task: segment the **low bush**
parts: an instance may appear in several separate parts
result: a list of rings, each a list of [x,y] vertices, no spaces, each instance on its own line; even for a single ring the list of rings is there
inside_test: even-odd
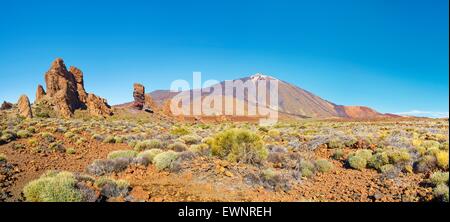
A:
[[[70,147],[71,148],[67,148],[66,151],[67,154],[75,154],[76,152],[76,150],[74,148]]]
[[[77,181],[72,173],[63,171],[58,173],[51,173],[42,175],[39,179],[32,181],[25,186],[23,191],[26,201],[33,202],[79,202],[83,201],[83,196],[81,192],[76,188]]]
[[[153,159],[153,162],[158,170],[170,169],[175,160],[178,158],[178,153],[177,153],[173,151],[168,151],[157,154]]]
[[[225,158],[232,162],[243,162],[252,164],[259,163],[267,158],[268,154],[267,150],[264,146],[262,139],[256,134],[248,130],[242,129],[230,129],[215,135],[211,145],[212,154],[220,157]]]
[[[448,170],[449,166],[449,153],[445,151],[439,151],[435,153],[436,163],[438,167],[444,170]]]
[[[448,185],[444,184],[440,184],[434,188],[433,191],[434,198],[439,201],[445,202],[449,202],[449,189]]]
[[[115,137],[110,135],[111,136],[107,136],[103,141],[103,143],[115,143],[116,142]]]
[[[349,157],[347,161],[349,166],[354,169],[361,170],[365,168],[367,164],[367,160],[364,158],[357,155],[353,155]]]
[[[280,131],[276,129],[272,129],[268,131],[268,135],[273,138],[275,138],[275,139],[280,137],[281,135]]]
[[[448,184],[449,182],[449,172],[436,172],[431,175],[429,180],[432,185],[437,186],[440,184]]]
[[[116,150],[118,151],[113,151],[108,154],[107,158],[109,159],[126,158],[133,158],[137,156],[137,152],[133,150]]]
[[[314,164],[310,161],[304,160],[303,159],[298,162],[298,166],[297,167],[301,175],[301,176],[309,178],[313,176],[315,172],[315,168]]]
[[[200,143],[202,144],[198,144],[192,145],[187,149],[192,152],[197,153],[204,155],[210,155],[211,153],[210,149],[208,145],[204,143]]]
[[[325,173],[333,169],[334,165],[332,163],[325,159],[320,159],[315,162],[315,168],[320,172]]]
[[[160,140],[156,139],[152,139],[150,140],[146,140],[137,142],[134,147],[135,150],[139,152],[140,151],[151,149],[157,149],[162,148],[162,145]]]
[[[176,142],[174,143],[169,145],[168,148],[168,149],[173,150],[177,152],[182,152],[187,150],[188,148],[189,147],[185,144],[181,142]]]
[[[189,129],[185,127],[181,127],[183,126],[179,127],[173,127],[170,132],[173,135],[178,136],[182,136],[187,135],[191,133]]]
[[[336,160],[341,160],[344,158],[344,154],[345,155],[343,150],[341,149],[335,149],[332,155],[332,158]]]
[[[31,136],[31,133],[29,131],[25,130],[20,130],[17,132],[17,136],[20,138],[27,138]]]
[[[153,160],[155,156],[163,152],[161,149],[149,149],[151,150],[146,150],[138,154],[137,157],[145,158],[151,163],[153,163]]]
[[[197,135],[185,135],[181,137],[180,136],[180,140],[181,140],[186,144],[188,145],[197,144],[200,142],[201,142],[202,139],[203,138]]]
[[[415,162],[413,166],[414,170],[414,172],[421,173],[430,172],[434,170],[437,166],[436,161],[436,157],[432,155],[424,155],[426,156],[422,156],[419,160]]]
[[[7,160],[6,155],[0,153],[0,162],[6,162]]]
[[[54,135],[48,132],[43,132],[41,135],[41,136],[47,143],[51,143],[55,141],[57,139],[53,136]]]
[[[380,171],[382,166],[389,164],[389,157],[386,153],[382,152],[381,152],[373,155],[367,163],[369,167]]]
[[[86,167],[86,172],[87,172],[94,175],[100,176],[111,173],[115,172],[116,173],[120,172],[124,170],[130,165],[132,160],[129,158],[119,158],[115,159],[97,160],[96,160],[91,164]]]

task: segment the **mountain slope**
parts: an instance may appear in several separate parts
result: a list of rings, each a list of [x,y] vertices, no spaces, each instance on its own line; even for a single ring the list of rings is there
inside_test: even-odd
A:
[[[276,78],[257,73],[257,74],[247,77],[239,79],[244,82],[249,80],[252,81],[264,81],[273,80],[278,82],[278,111],[282,114],[293,116],[311,118],[328,118],[332,117],[355,118],[366,118],[389,117],[392,115],[382,114],[368,107],[360,106],[346,106],[338,105],[323,99],[316,95],[310,92]],[[160,105],[164,104],[168,100],[173,98],[178,94],[182,97],[191,95],[192,98],[193,90],[181,92],[181,94],[167,90],[158,90],[150,93],[156,103]],[[202,92],[202,100],[209,96],[217,96],[224,95],[224,91],[220,92],[215,92],[213,91],[209,93]],[[248,100],[248,92],[246,92],[243,100],[249,104],[245,106],[245,113],[252,106],[257,105]],[[233,96],[234,103],[239,102],[235,92]],[[220,83],[219,83],[223,90],[225,87],[225,81]],[[268,106],[266,108],[271,109]],[[210,86],[215,87],[216,85]],[[192,99],[189,101],[193,102]]]

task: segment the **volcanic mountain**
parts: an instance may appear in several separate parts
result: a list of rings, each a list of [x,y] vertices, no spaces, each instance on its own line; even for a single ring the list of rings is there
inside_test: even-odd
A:
[[[278,85],[278,111],[280,115],[304,118],[330,118],[334,117],[363,119],[368,118],[392,117],[392,114],[382,114],[368,107],[360,106],[348,106],[338,105],[329,101],[325,100],[314,94],[291,84],[273,77],[258,73],[248,77],[238,79],[244,82],[247,81],[251,81],[256,82],[256,86],[261,81],[276,81]],[[201,89],[201,93],[199,89],[180,92],[172,92],[168,90],[157,90],[150,93],[155,103],[161,106],[166,105],[169,100],[176,97],[180,98],[186,97],[185,100],[193,102],[193,94],[196,92],[200,92],[202,101],[207,97],[225,96],[224,91],[217,92],[213,89],[218,85],[213,85],[210,87]],[[245,91],[244,98],[236,96],[236,91],[232,94],[234,105],[238,102],[243,102],[247,104],[244,109],[246,113],[250,106],[254,106],[257,105],[248,100],[249,91]],[[218,83],[223,90],[225,87],[225,81]],[[272,107],[266,106],[267,109],[272,109]]]

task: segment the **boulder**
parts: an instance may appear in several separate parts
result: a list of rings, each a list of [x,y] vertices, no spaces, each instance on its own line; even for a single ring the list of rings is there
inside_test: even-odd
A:
[[[31,106],[29,99],[26,95],[21,95],[18,101],[18,112],[19,116],[27,118],[31,118],[33,117],[32,113]]]

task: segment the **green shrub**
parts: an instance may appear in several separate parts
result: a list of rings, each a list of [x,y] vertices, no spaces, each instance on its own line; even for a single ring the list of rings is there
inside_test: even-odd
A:
[[[9,133],[2,133],[2,134],[0,138],[1,142],[2,141],[0,144],[4,143],[8,143],[14,140],[15,138],[15,136],[13,134]]]
[[[311,178],[314,174],[313,170],[312,170],[308,168],[302,168],[300,171],[300,172],[302,176],[307,178]]]
[[[178,158],[178,153],[177,153],[173,151],[167,151],[158,154],[153,158],[153,162],[155,166],[158,170],[171,169],[175,160]]]
[[[436,172],[432,174],[430,178],[430,183],[436,186],[440,184],[448,184],[449,180],[449,172]]]
[[[17,136],[20,138],[27,138],[31,136],[31,133],[26,130],[20,130],[17,132]]]
[[[315,162],[316,169],[320,172],[324,173],[329,171],[333,169],[334,165],[332,163],[325,159],[320,159]]]
[[[364,158],[357,155],[353,155],[348,158],[348,163],[350,167],[354,169],[361,170],[365,168],[367,164],[367,162]]]
[[[190,130],[185,127],[173,127],[170,132],[172,135],[181,136],[187,135],[191,133]]]
[[[300,172],[303,177],[307,177],[308,178],[312,177],[315,172],[315,165],[310,161],[305,160],[301,160],[300,162],[299,160],[298,167]]]
[[[76,152],[76,150],[74,148],[70,147],[71,148],[67,148],[66,151],[67,154],[75,154]]]
[[[446,151],[439,151],[435,153],[436,163],[438,167],[444,170],[448,170],[449,166],[449,153]]]
[[[359,156],[360,157],[367,161],[371,159],[372,155],[372,151],[367,149],[360,149],[362,150],[357,150],[353,155]]]
[[[440,184],[433,189],[433,194],[436,200],[438,200],[444,202],[449,202],[449,189],[448,185],[444,184]]]
[[[195,144],[197,144],[203,139],[200,136],[196,135],[185,135],[179,138],[186,144],[189,145]]]
[[[155,156],[163,152],[161,149],[149,149],[151,150],[146,150],[138,154],[137,157],[143,158],[147,159],[150,163],[153,163],[153,160]]]
[[[381,167],[387,164],[389,164],[389,158],[387,154],[383,152],[381,152],[373,155],[368,162],[368,166],[371,168],[378,170],[381,170]]]
[[[101,189],[102,188],[107,184],[112,184],[116,185],[118,189],[128,189],[130,186],[129,182],[125,180],[115,180],[111,178],[104,176],[103,176],[95,180],[94,184],[96,187]]]
[[[397,149],[388,151],[387,152],[389,158],[389,162],[392,164],[395,164],[405,162],[407,162],[411,160],[411,157],[408,151],[403,149]]]
[[[248,130],[242,129],[230,129],[215,135],[211,145],[212,154],[224,158],[226,158],[230,161],[235,162],[258,163],[267,158],[268,154],[268,150],[264,147],[262,139],[256,134]]]
[[[107,136],[103,141],[105,143],[115,143],[116,141],[115,142],[115,137],[110,135],[111,136]]]
[[[279,130],[275,129],[272,129],[268,131],[268,135],[273,138],[279,138],[281,134]]]
[[[380,168],[380,172],[384,174],[387,174],[395,172],[395,166],[392,164],[387,164],[385,165]]]
[[[137,152],[133,150],[116,150],[118,151],[113,151],[108,154],[107,159],[127,158],[133,158],[137,156]]]
[[[169,145],[168,148],[168,149],[173,150],[177,152],[179,152],[186,151],[188,148],[189,147],[185,144],[181,142],[176,142],[174,143]]]
[[[63,171],[58,173],[51,173],[42,175],[39,179],[32,181],[25,186],[23,191],[26,201],[33,202],[81,202],[83,199],[82,193],[76,189],[76,185],[77,181],[72,173]]]
[[[339,138],[332,138],[334,139],[330,139],[327,144],[327,147],[333,149],[344,148],[345,145],[344,144]]]
[[[206,155],[210,154],[210,150],[208,145],[203,143],[202,144],[198,144],[192,145],[187,149],[190,151],[196,153],[198,153]]]
[[[335,149],[332,155],[332,158],[336,160],[341,160],[344,158],[344,154],[345,155],[343,150],[341,149]]]
[[[0,153],[0,162],[6,162],[7,160],[6,155]]]
[[[43,132],[41,135],[41,136],[45,141],[46,139],[46,142],[50,143],[55,141],[56,140],[54,136],[52,136],[54,135],[48,132]]]
[[[135,150],[139,152],[140,151],[151,149],[158,149],[162,147],[160,140],[156,139],[152,139],[150,140],[146,140],[137,142],[135,146],[134,147]]]
[[[115,143],[120,144],[124,142],[124,138],[120,136],[116,136],[114,137]]]
[[[261,174],[264,179],[266,180],[270,180],[276,176],[277,174],[274,170],[269,168],[270,169],[267,169],[263,170]]]
[[[70,139],[74,138],[76,135],[74,133],[70,132],[66,132],[64,135],[65,138]]]
[[[63,146],[62,142],[58,141],[57,142],[53,142],[49,144],[48,149],[52,151],[57,151],[61,152],[65,151],[64,144]]]

